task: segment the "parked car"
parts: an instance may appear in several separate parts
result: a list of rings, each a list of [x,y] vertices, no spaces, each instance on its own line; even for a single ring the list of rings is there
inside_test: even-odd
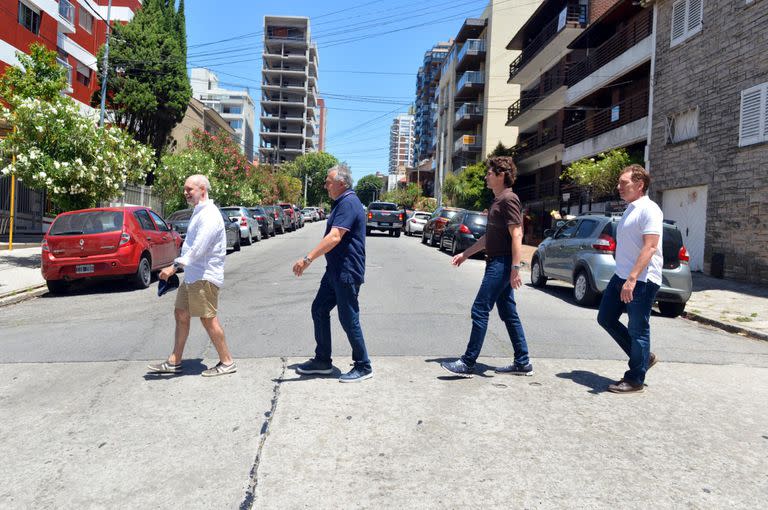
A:
[[[366,234],[368,235],[375,230],[388,232],[392,236],[399,237],[403,225],[404,217],[402,210],[397,204],[389,202],[372,202],[367,209],[367,213]]]
[[[275,235],[274,218],[266,212],[263,206],[257,206],[255,207],[249,208],[249,212],[257,221],[261,230],[262,238],[268,238]]]
[[[448,250],[451,255],[455,255],[460,252],[464,251],[471,246],[486,233],[486,229],[488,217],[483,212],[466,210],[458,213],[450,220],[443,230],[441,237],[439,246],[440,250]]]
[[[327,215],[324,209],[320,207],[314,207],[314,209],[318,212],[318,216],[320,221],[325,220]]]
[[[177,211],[171,214],[166,220],[173,230],[179,233],[182,239],[186,239],[186,235],[189,222],[194,210],[190,208]],[[227,250],[240,251],[240,231],[239,226],[228,217],[224,212],[220,210],[225,225],[227,244]]]
[[[241,244],[250,245],[254,240],[258,242],[262,239],[261,229],[256,219],[249,212],[247,208],[242,206],[227,206],[220,209],[231,219],[236,219],[240,229]]]
[[[289,224],[285,225],[286,230],[293,231],[298,228],[298,221],[296,217],[296,213],[293,208],[292,204],[283,202],[277,204],[284,210],[286,215],[289,220]]]
[[[180,252],[182,238],[155,212],[147,207],[93,208],[62,213],[57,216],[42,241],[42,274],[51,293],[65,292],[72,281],[85,278],[102,277],[128,277],[137,288],[145,288],[150,285],[152,273],[170,265]]]
[[[574,285],[574,297],[578,305],[587,306],[595,303],[607,286],[615,271],[616,230],[622,216],[589,214],[568,221],[555,230],[544,231],[546,238],[538,247],[531,260],[531,284],[536,287],[543,287],[548,279],[562,280]],[[683,243],[681,233],[674,224],[665,221],[662,239],[663,264],[662,273],[662,284],[656,297],[660,312],[663,316],[676,317],[682,313],[692,292],[692,282],[689,264],[689,255]]]
[[[464,210],[460,208],[439,207],[432,215],[423,228],[422,233],[422,244],[428,244],[431,246],[437,246],[440,241],[441,234],[446,224],[458,213]]]
[[[303,228],[305,223],[303,215],[301,210],[298,206],[294,205],[293,208],[298,224],[298,228]]]
[[[302,214],[306,222],[307,221],[314,222],[319,220],[319,214],[316,208],[312,207],[306,207],[302,210]]]
[[[273,222],[275,230],[275,233],[284,234],[288,226],[289,221],[283,208],[279,206],[275,205],[265,206],[265,211],[273,217]]]
[[[415,234],[421,234],[423,230],[424,226],[431,216],[431,213],[423,211],[414,211],[412,215],[405,221],[404,231],[406,236],[412,236]]]

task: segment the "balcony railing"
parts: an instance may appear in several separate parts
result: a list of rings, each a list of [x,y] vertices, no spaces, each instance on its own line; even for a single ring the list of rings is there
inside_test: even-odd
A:
[[[651,35],[653,26],[653,10],[649,9],[637,16],[628,24],[597,48],[591,51],[585,59],[573,65],[569,70],[567,84],[570,87],[574,85],[628,50],[636,45],[644,39]]]
[[[486,48],[485,39],[468,39],[464,44],[458,54],[457,58],[457,62],[461,62],[465,55],[469,52],[473,52],[477,54],[485,52]]]
[[[574,145],[642,118],[648,116],[648,91],[644,91],[611,107],[600,110],[583,120],[566,128],[563,136],[566,147]]]
[[[545,26],[536,37],[526,44],[519,56],[510,64],[509,75],[510,81],[528,63],[559,33],[570,24],[575,25],[581,28],[585,27],[588,21],[586,5],[569,4],[566,9],[565,23],[562,23],[560,16],[556,17]]]
[[[477,135],[463,135],[455,140],[454,147],[454,153],[461,150],[472,151],[476,151],[482,149],[482,137]]]
[[[74,20],[75,12],[73,4],[68,0],[59,0],[59,15],[71,24],[74,25]]]
[[[530,109],[558,88],[565,85],[568,65],[566,61],[562,60],[559,64],[554,67],[542,76],[538,87],[522,92],[520,99],[511,105],[508,109],[508,114],[507,123],[509,123]]]
[[[455,122],[457,122],[466,116],[483,116],[483,108],[482,104],[476,103],[465,103],[456,111],[455,118]]]
[[[56,60],[58,64],[65,70],[67,82],[68,91],[71,92],[72,90],[73,67],[66,61],[59,57],[57,57]]]
[[[559,126],[555,126],[550,128],[546,128],[528,137],[522,139],[514,148],[516,159],[521,160],[526,158],[550,146],[555,145],[560,141],[561,135],[561,130]]]
[[[479,71],[466,71],[462,76],[458,82],[456,88],[456,92],[460,91],[463,87],[467,85],[478,84],[484,84],[484,74]]]

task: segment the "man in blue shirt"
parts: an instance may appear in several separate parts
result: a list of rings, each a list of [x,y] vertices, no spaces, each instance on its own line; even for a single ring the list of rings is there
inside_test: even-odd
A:
[[[340,376],[340,382],[358,382],[372,377],[372,370],[359,320],[358,293],[364,280],[366,224],[365,210],[352,188],[351,172],[344,163],[329,169],[325,182],[325,187],[333,201],[331,212],[327,219],[325,235],[321,242],[308,254],[293,265],[293,272],[299,277],[318,256],[325,255],[327,266],[312,306],[312,312],[316,344],[315,357],[297,366],[296,371],[300,374],[311,375],[315,374],[328,375],[332,373],[330,311],[338,306],[339,319],[351,345],[354,365],[351,371]]]

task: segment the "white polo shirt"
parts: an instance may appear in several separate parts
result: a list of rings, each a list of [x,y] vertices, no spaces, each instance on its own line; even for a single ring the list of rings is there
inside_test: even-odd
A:
[[[643,196],[629,204],[618,225],[617,234],[617,245],[615,254],[616,264],[615,274],[623,279],[627,279],[643,247],[643,234],[659,234],[659,240],[656,251],[648,265],[640,274],[636,280],[641,281],[649,281],[661,285],[662,279],[663,255],[662,251],[663,229],[663,214],[658,205],[647,196]]]

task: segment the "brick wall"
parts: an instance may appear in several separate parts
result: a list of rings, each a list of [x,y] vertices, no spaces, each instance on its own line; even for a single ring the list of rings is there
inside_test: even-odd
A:
[[[650,165],[654,181],[651,187],[651,196],[661,204],[664,190],[701,185],[708,185],[704,261],[704,270],[709,273],[713,253],[725,255],[725,277],[768,283],[768,143],[738,147],[741,90],[768,81],[768,54],[766,47],[768,28],[768,2],[759,1],[748,4],[743,0],[705,0],[702,31],[674,47],[670,47],[672,0],[658,0],[657,7],[656,61]],[[666,145],[666,116],[697,105],[699,109],[698,136],[692,140],[672,145]]]
[[[622,0],[592,0],[589,5],[589,23],[593,23],[596,19],[603,15],[610,7]]]

